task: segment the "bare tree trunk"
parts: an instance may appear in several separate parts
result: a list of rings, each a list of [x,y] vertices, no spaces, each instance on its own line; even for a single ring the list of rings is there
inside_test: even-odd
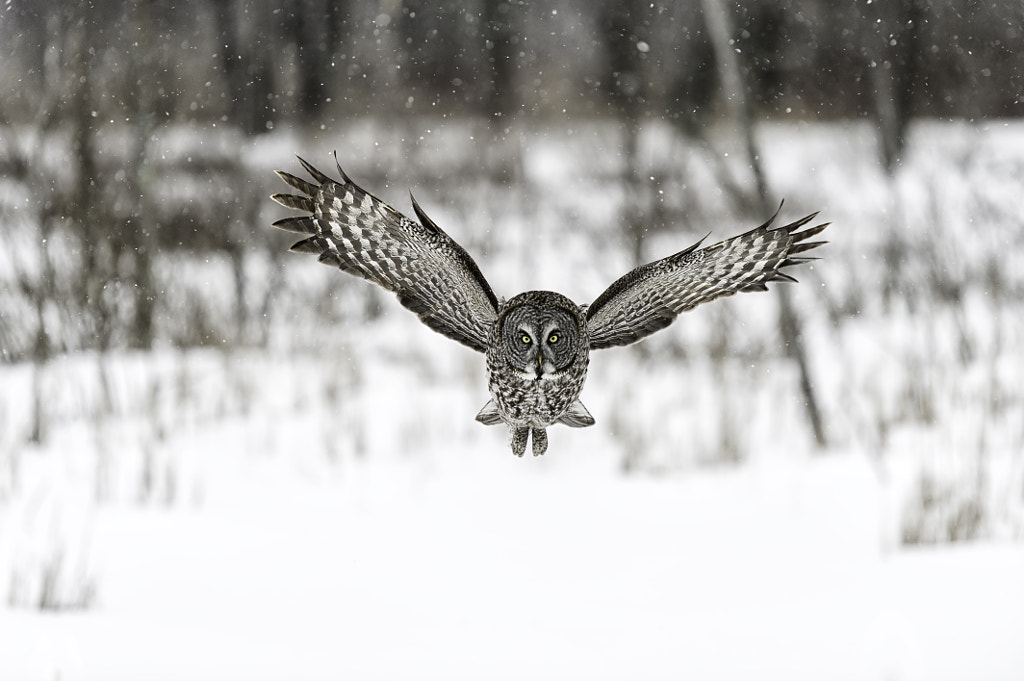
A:
[[[272,118],[267,96],[270,89],[271,67],[269,46],[261,45],[259,41],[269,41],[269,37],[257,30],[248,32],[256,35],[247,36],[243,26],[243,16],[251,18],[256,15],[243,6],[241,13],[237,5],[244,0],[211,0],[214,10],[215,28],[218,34],[218,42],[229,102],[229,117],[248,134],[266,133],[269,129]]]
[[[494,180],[503,184],[511,183],[520,172],[520,158],[518,142],[514,127],[514,121],[519,102],[515,81],[516,53],[514,41],[521,27],[520,8],[511,3],[495,0],[483,0],[484,50],[489,69],[489,86],[485,95],[484,107],[492,139],[488,161],[489,169]]]
[[[628,232],[633,249],[633,261],[640,265],[643,258],[643,244],[647,229],[646,213],[650,202],[646,185],[639,170],[639,151],[641,120],[641,111],[645,103],[647,92],[644,74],[644,61],[647,48],[646,35],[647,4],[641,0],[627,0],[606,6],[602,19],[607,39],[608,67],[607,80],[611,102],[620,124],[624,162],[622,183],[625,193],[621,222]]]
[[[295,47],[298,62],[297,87],[296,95],[298,112],[303,122],[310,122],[317,119],[327,98],[327,85],[330,62],[324,55],[331,55],[335,45],[327,42],[337,39],[337,26],[331,24],[338,21],[337,13],[340,9],[326,9],[320,3],[303,0],[286,0],[283,10],[284,16],[283,25],[288,39]],[[266,60],[259,60],[261,67]]]
[[[653,200],[651,187],[640,170],[641,111],[646,108],[648,91],[645,69],[650,5],[642,0],[613,0],[604,4],[600,17],[606,42],[607,68],[603,78],[612,110],[617,120],[620,132],[622,162],[620,183],[623,193],[619,222],[626,232],[632,251],[632,259],[635,265],[643,264],[644,246]],[[649,453],[644,441],[628,437],[621,463],[622,472],[628,474],[641,468]],[[649,351],[644,343],[629,348],[631,352],[643,356]]]
[[[873,17],[881,24],[881,30],[875,31],[885,41],[876,47],[878,52],[870,71],[873,97],[873,116],[879,135],[879,152],[887,172],[891,173],[896,168],[904,149],[907,130],[911,116],[916,85],[922,69],[922,26],[925,20],[926,10],[923,0],[899,0],[894,2],[876,4],[878,14]]]
[[[739,125],[751,169],[753,173],[762,214],[770,214],[773,210],[767,179],[761,160],[754,131],[752,108],[744,83],[738,59],[730,44],[732,33],[732,23],[723,0],[703,0],[704,16],[715,53],[716,59],[731,118]],[[817,444],[821,447],[826,446],[827,442],[824,425],[818,405],[800,328],[800,322],[785,286],[779,286],[780,312],[780,331],[789,357],[797,363],[807,416]]]
[[[139,60],[130,63],[137,77],[138,89],[132,101],[132,132],[131,145],[125,170],[125,188],[131,208],[130,214],[121,222],[121,246],[128,251],[133,287],[132,292],[135,306],[129,340],[130,344],[143,349],[151,349],[153,341],[153,322],[156,296],[152,262],[157,225],[152,220],[153,211],[147,209],[147,177],[144,171],[149,140],[156,126],[154,107],[155,98],[152,86],[145,73],[154,67],[153,58],[143,51]],[[149,39],[155,39],[152,33],[153,18],[147,0],[134,0],[131,9],[135,31]]]

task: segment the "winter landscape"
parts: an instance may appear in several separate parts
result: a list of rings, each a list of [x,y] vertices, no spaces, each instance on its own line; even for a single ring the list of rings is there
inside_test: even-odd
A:
[[[51,124],[21,116],[31,94],[7,102],[0,125],[0,485],[0,680],[231,679],[695,679],[1010,680],[1024,676],[1024,210],[1024,122],[1012,116],[918,116],[906,123],[893,164],[878,152],[887,132],[872,116],[818,117],[781,108],[750,123],[755,148],[743,144],[744,123],[720,111],[695,135],[663,115],[624,116],[553,107],[501,129],[457,107],[321,115],[320,124],[285,116],[257,135],[217,117],[113,118],[93,90],[101,126],[76,119],[74,90]],[[409,188],[425,210],[472,254],[499,296],[546,288],[587,303],[630,268],[688,247],[709,232],[708,244],[757,226],[783,200],[783,222],[817,210],[829,226],[818,260],[790,271],[799,281],[702,305],[638,346],[596,351],[582,399],[597,421],[590,429],[551,428],[545,457],[513,457],[505,430],[473,421],[488,397],[482,356],[428,330],[387,292],[286,250],[295,239],[268,226],[289,213],[266,197],[285,188],[272,171],[301,172],[295,153],[333,174],[333,149],[353,180],[410,215]],[[809,393],[780,306],[796,315]],[[26,41],[21,3],[9,4],[7,32]],[[129,4],[128,25],[163,24]],[[765,215],[755,195],[761,172],[772,208]],[[121,67],[89,72],[113,88]],[[388,26],[373,7],[366,26]]]

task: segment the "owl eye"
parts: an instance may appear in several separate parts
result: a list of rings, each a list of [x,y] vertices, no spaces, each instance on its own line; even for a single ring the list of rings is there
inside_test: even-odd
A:
[[[528,345],[531,343],[531,339],[529,336],[524,334],[521,338],[522,342],[524,345]]]
[[[558,342],[559,338],[558,334],[553,334],[549,337],[548,342],[551,344],[555,344]]]

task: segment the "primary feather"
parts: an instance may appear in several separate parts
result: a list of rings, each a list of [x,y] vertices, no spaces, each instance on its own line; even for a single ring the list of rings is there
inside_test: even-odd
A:
[[[735,237],[698,250],[701,241],[669,257],[636,268],[617,280],[590,305],[587,312],[591,349],[597,349],[631,344],[669,325],[679,314],[705,302],[742,291],[767,290],[766,283],[773,281],[796,281],[780,269],[812,259],[796,256],[823,243],[805,241],[828,227],[828,222],[802,231],[796,231],[817,216],[817,212],[787,225],[771,228],[778,211],[761,226]]]
[[[303,216],[286,218],[273,223],[278,228],[309,236],[290,247],[295,252],[317,255],[320,261],[366,279],[396,294],[402,305],[415,312],[428,327],[480,352],[486,352],[489,333],[497,314],[497,299],[473,259],[413,202],[420,223],[413,221],[357,185],[337,166],[341,181],[332,179],[301,158],[300,162],[314,180],[315,184],[282,171],[277,175],[303,195],[276,194],[271,197],[281,205],[310,213]]]

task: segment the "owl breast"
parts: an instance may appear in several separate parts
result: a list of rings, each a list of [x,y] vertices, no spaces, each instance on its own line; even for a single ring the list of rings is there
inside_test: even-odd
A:
[[[563,417],[580,395],[585,381],[589,360],[589,337],[579,307],[560,294],[543,291],[535,291],[518,295],[502,307],[492,330],[487,353],[488,387],[502,420],[512,426],[542,428],[551,425]]]

